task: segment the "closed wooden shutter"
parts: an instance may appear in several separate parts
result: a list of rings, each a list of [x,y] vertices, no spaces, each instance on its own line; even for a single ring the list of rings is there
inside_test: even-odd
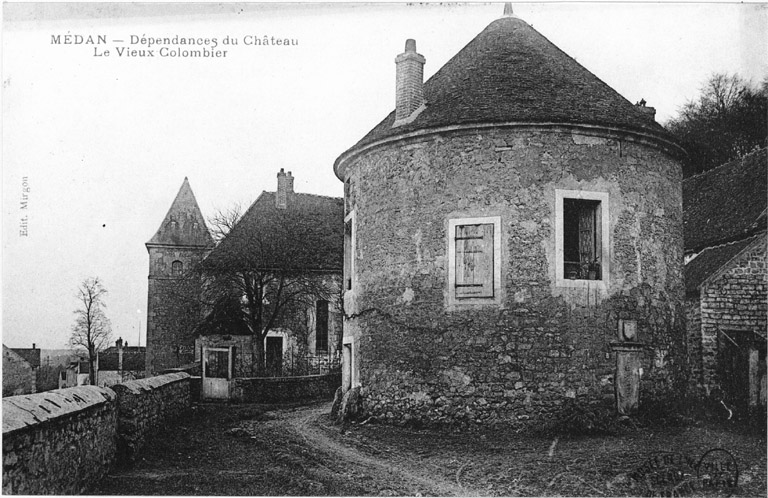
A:
[[[476,225],[456,225],[455,243],[456,247],[456,257],[455,266],[456,272],[455,289],[457,298],[494,297],[494,284],[493,280],[494,270],[494,224],[478,224]]]

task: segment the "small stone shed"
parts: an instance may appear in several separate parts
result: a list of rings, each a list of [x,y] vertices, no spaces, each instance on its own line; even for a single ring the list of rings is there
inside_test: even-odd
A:
[[[681,148],[655,120],[653,108],[630,103],[508,9],[423,84],[424,58],[410,39],[396,61],[396,109],[336,161],[333,171],[345,185],[344,388],[360,387],[363,411],[389,422],[417,421],[429,424],[521,424],[550,417],[571,397],[585,403],[607,403],[631,414],[645,399],[668,397],[684,384],[683,265]]]
[[[686,261],[685,269],[687,322],[692,386],[702,394],[722,398],[738,415],[766,407],[766,332],[768,324],[768,259],[766,255],[766,208],[768,204],[768,152],[765,148],[683,181]]]

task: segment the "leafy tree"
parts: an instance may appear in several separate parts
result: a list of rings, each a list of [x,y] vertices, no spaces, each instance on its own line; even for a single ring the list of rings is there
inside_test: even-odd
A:
[[[111,340],[111,324],[105,313],[106,305],[103,300],[107,293],[100,280],[96,277],[87,279],[82,282],[77,291],[78,307],[74,312],[76,318],[69,341],[70,346],[74,349],[84,349],[88,357],[90,372],[90,385],[96,385],[96,378],[95,365],[98,352],[106,348]]]
[[[668,130],[678,138],[689,154],[689,160],[684,166],[684,177],[705,171],[747,154],[760,147],[765,146],[768,133],[768,79],[764,80],[761,87],[755,87],[737,75],[730,75],[719,73],[711,76],[703,86],[698,99],[689,101],[680,110],[678,116],[667,123]]]

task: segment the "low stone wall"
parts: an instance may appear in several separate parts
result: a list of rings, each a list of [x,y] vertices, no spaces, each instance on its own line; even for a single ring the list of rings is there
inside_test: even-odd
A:
[[[295,377],[269,378],[238,378],[233,380],[233,400],[239,402],[278,403],[326,399],[332,399],[336,390],[341,384],[341,373]]]
[[[3,494],[81,494],[104,476],[115,460],[117,427],[116,396],[112,390],[93,386],[82,386],[30,395],[3,398]]]
[[[151,437],[171,419],[184,413],[190,406],[190,376],[186,373],[174,373],[131,381],[111,387],[117,393],[118,425],[117,451],[121,460],[134,460],[137,454]]]

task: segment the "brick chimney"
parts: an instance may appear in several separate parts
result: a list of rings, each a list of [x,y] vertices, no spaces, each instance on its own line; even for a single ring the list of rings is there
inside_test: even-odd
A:
[[[654,107],[646,106],[646,100],[642,99],[634,105],[639,110],[645,115],[652,120],[655,120],[655,116],[656,110]]]
[[[290,194],[294,193],[293,186],[294,179],[290,171],[286,174],[283,168],[281,168],[277,175],[278,183],[276,197],[276,207],[282,209],[287,208],[288,201],[290,197]]]
[[[425,102],[423,79],[423,67],[425,63],[425,58],[416,52],[416,41],[408,38],[405,45],[405,52],[397,56],[395,60],[396,66],[396,109],[394,126],[399,126],[413,120],[423,108],[422,107]]]

